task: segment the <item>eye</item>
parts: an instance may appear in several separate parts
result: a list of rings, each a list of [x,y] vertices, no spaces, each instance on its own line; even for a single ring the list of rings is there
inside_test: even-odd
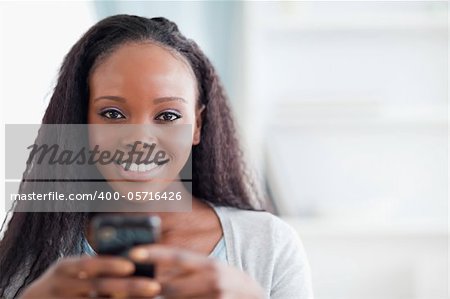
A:
[[[165,122],[171,122],[176,120],[177,119],[181,118],[181,116],[179,113],[172,111],[166,111],[161,113],[154,119],[159,120]]]
[[[115,109],[108,109],[103,111],[99,114],[102,116],[109,119],[120,119],[124,118],[124,115],[119,111]]]

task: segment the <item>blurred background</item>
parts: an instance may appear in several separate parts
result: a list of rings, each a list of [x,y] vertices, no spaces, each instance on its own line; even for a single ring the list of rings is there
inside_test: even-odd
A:
[[[305,246],[311,265],[316,299],[434,299],[449,298],[448,201],[448,3],[427,1],[383,2],[376,1],[326,2],[247,2],[225,1],[185,2],[58,2],[1,2],[0,7],[0,88],[2,123],[39,123],[52,91],[60,63],[70,48],[89,27],[106,16],[123,13],[152,17],[163,16],[175,21],[183,33],[197,42],[215,64],[227,90],[248,159],[265,185],[270,196],[269,209],[296,228]],[[4,145],[0,153],[4,169]]]

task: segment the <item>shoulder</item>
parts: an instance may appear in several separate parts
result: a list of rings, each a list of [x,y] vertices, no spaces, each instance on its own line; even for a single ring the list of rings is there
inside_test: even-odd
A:
[[[216,207],[216,211],[222,219],[224,232],[226,240],[231,247],[229,253],[233,256],[232,262],[250,274],[259,281],[271,298],[296,298],[300,293],[303,298],[312,299],[312,292],[309,263],[300,236],[289,224],[279,217],[268,212],[245,210],[229,207]]]
[[[230,207],[216,207],[216,211],[221,219],[226,241],[233,246],[234,250],[236,250],[242,259],[250,260],[254,259],[261,262],[259,258],[263,258],[264,262],[274,265],[278,259],[286,257],[287,252],[298,255],[301,258],[305,258],[303,246],[299,235],[289,224],[279,217],[267,211],[262,211],[246,210]]]
[[[238,233],[247,234],[264,238],[269,238],[276,244],[290,238],[298,238],[298,236],[294,229],[287,223],[279,217],[267,211],[245,210],[232,207],[216,207],[216,211],[220,214],[219,216],[234,228],[234,232]]]

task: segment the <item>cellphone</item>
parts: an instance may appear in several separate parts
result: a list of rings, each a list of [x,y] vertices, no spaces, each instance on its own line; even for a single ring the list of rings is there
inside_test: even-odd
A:
[[[128,251],[133,247],[139,245],[156,243],[160,239],[161,222],[160,218],[156,216],[126,215],[97,214],[92,218],[90,226],[90,232],[94,242],[94,248],[99,255],[109,255],[120,256],[128,258]],[[142,276],[154,278],[155,274],[155,269],[153,264],[145,264],[135,263],[135,271],[132,276]]]

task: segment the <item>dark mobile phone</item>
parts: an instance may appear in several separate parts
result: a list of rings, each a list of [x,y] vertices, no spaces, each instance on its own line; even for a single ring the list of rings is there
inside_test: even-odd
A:
[[[139,245],[156,243],[159,239],[160,235],[160,225],[161,221],[158,216],[122,215],[118,215],[98,214],[92,218],[90,228],[94,243],[94,248],[99,255],[111,255],[128,257],[128,251],[133,247]],[[155,272],[154,265],[135,263],[135,271],[133,276],[155,277]]]

